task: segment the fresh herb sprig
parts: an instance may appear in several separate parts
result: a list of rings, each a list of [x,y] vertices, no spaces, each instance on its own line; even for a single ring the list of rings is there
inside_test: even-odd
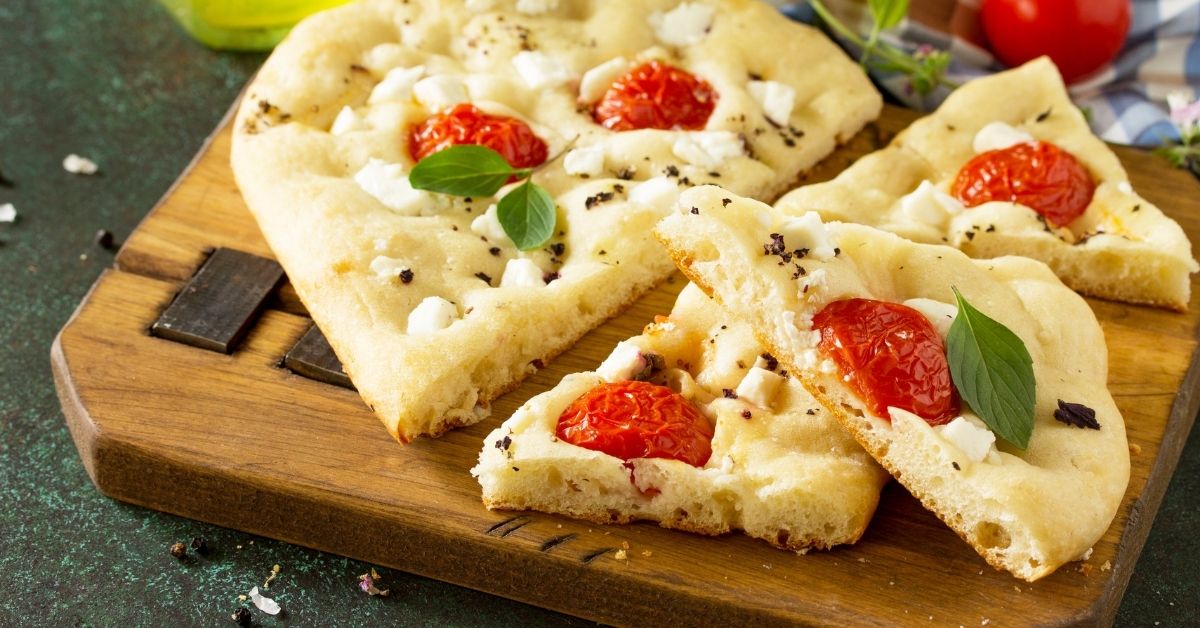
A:
[[[1178,129],[1180,137],[1180,143],[1168,142],[1154,150],[1156,154],[1167,159],[1174,167],[1188,170],[1200,178],[1200,100],[1193,100],[1187,92],[1171,93],[1168,97],[1171,119]]]
[[[1020,449],[1026,449],[1033,429],[1036,384],[1030,355],[1022,340],[1001,323],[987,316],[969,304],[957,289],[953,288],[958,310],[947,337],[947,356],[952,379],[961,397],[994,433]]]
[[[428,156],[417,163],[409,174],[409,181],[413,188],[464,197],[486,197],[495,195],[510,179],[524,181],[497,200],[497,218],[505,233],[521,251],[539,248],[554,235],[557,217],[556,202],[546,190],[532,181],[533,168],[513,168],[497,151],[478,145],[455,145]]]
[[[860,63],[864,69],[871,67],[883,71],[899,72],[908,76],[912,90],[921,95],[927,95],[941,85],[954,89],[959,85],[945,77],[951,58],[948,52],[921,45],[913,54],[879,40],[882,31],[898,26],[906,15],[909,7],[909,0],[869,0],[868,5],[873,22],[872,28],[866,40],[835,18],[820,0],[809,0],[813,10],[829,28],[861,49]]]

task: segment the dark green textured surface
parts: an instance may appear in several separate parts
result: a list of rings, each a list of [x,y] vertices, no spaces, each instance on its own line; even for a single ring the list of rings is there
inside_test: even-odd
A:
[[[0,625],[221,625],[238,605],[237,595],[262,582],[276,563],[283,569],[268,593],[284,606],[286,615],[276,620],[254,611],[263,625],[549,625],[585,623],[510,601],[391,570],[379,570],[394,596],[368,599],[356,586],[357,575],[369,570],[370,565],[114,502],[100,495],[86,477],[63,421],[50,376],[48,350],[53,337],[101,270],[111,263],[111,254],[91,244],[96,229],[108,228],[123,240],[187,164],[263,57],[213,53],[191,43],[152,0],[1,0],[0,5],[0,171],[18,184],[14,189],[0,187],[0,203],[14,202],[21,217],[0,229]],[[1120,611],[1118,625],[1196,625],[1200,611],[1200,438],[1193,432]],[[170,542],[203,535],[215,549],[208,558],[179,563],[167,553]],[[103,174],[93,177],[70,176],[61,169],[61,158],[74,151],[98,162]]]

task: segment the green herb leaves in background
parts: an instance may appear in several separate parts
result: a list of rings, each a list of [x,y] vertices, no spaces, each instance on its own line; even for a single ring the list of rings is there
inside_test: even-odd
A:
[[[995,434],[1023,450],[1027,448],[1033,427],[1036,386],[1031,357],[1022,340],[1006,327],[972,307],[954,287],[958,311],[947,337],[947,357],[953,381],[961,397]]]
[[[879,31],[889,29],[899,25],[907,13],[909,6],[908,0],[869,0],[868,4],[874,23],[873,31],[871,39],[876,39]]]
[[[455,145],[428,156],[418,162],[409,175],[410,184],[415,189],[466,197],[473,196],[485,197],[495,195],[510,178],[524,179],[524,182],[499,199],[497,209],[498,219],[506,234],[520,250],[529,250],[541,246],[553,235],[557,217],[556,204],[548,192],[530,179],[532,169],[513,169],[497,151],[478,145]]]

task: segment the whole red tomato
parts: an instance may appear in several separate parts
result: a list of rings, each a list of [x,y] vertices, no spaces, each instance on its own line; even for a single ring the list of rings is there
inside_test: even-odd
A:
[[[1066,82],[1071,83],[1099,69],[1114,58],[1121,48],[1129,28],[1131,15],[1130,0],[983,0],[980,14],[982,25],[993,52],[1006,65],[1015,66],[1043,55],[1049,56],[1058,67]]]
[[[967,207],[974,207],[990,201],[1010,201],[1019,203],[1042,215],[1053,227],[1066,226],[1085,212],[1093,198],[1095,185],[1089,172],[1074,156],[1051,143],[1037,141],[1017,144],[1007,148],[981,153],[966,163],[956,176],[950,191]]]

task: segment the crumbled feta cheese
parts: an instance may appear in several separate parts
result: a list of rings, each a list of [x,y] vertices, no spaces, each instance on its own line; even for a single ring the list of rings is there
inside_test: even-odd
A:
[[[529,15],[533,15],[542,14],[553,10],[557,8],[559,4],[559,0],[518,0],[516,6],[516,10],[521,13]]]
[[[563,164],[564,170],[570,175],[585,175],[591,177],[597,177],[603,173],[605,162],[606,152],[603,146],[594,145],[590,146],[572,149],[565,154]]]
[[[663,176],[651,178],[633,185],[628,197],[630,202],[656,208],[665,208],[674,206],[678,199],[680,192],[679,186],[675,179]]]
[[[601,364],[595,372],[608,382],[617,382],[631,379],[646,368],[647,362],[638,346],[628,341],[620,341],[612,352]]]
[[[495,0],[466,0],[465,6],[468,10],[476,13],[489,11],[493,9],[495,5]]]
[[[748,92],[761,106],[767,119],[780,126],[787,126],[794,108],[796,92],[794,88],[789,85],[774,81],[762,81],[752,80],[747,85]]]
[[[253,604],[261,611],[270,615],[276,615],[280,613],[281,609],[280,605],[272,599],[262,596],[259,591],[259,587],[255,586],[249,592],[249,596]]]
[[[815,269],[807,274],[804,279],[805,288],[802,294],[813,295],[827,284],[827,273],[825,269]]]
[[[424,298],[419,305],[409,314],[407,322],[407,333],[411,335],[429,333],[449,327],[458,317],[457,307],[449,301],[437,296],[432,296]]]
[[[809,249],[808,256],[820,261],[827,260],[835,256],[835,243],[816,212],[808,211],[802,216],[786,220],[779,229],[788,248],[792,250],[802,248]]]
[[[489,242],[499,245],[512,245],[512,242],[503,229],[498,219],[497,209],[497,205],[492,203],[484,213],[474,219],[470,225],[470,229],[473,233],[487,238]]]
[[[957,314],[957,306],[929,298],[915,298],[906,300],[902,304],[916,310],[927,318],[944,340],[947,336],[950,328]]]
[[[915,190],[899,199],[901,212],[913,221],[923,224],[927,224],[943,228],[949,217],[963,212],[965,208],[959,200],[938,189],[929,180],[923,180]]]
[[[344,106],[336,117],[329,132],[334,135],[342,135],[350,132],[364,130],[370,128],[365,119],[360,116],[349,106]]]
[[[977,153],[1002,149],[1018,144],[1033,141],[1033,136],[1023,130],[1017,129],[1003,122],[995,121],[986,125],[977,132],[973,141],[973,150]]]
[[[539,51],[520,51],[513,57],[512,64],[525,83],[532,89],[538,89],[556,86],[566,82],[572,78],[572,74],[569,68],[556,58]]]
[[[580,100],[586,103],[594,102],[600,99],[617,79],[630,69],[631,63],[624,57],[619,56],[593,67],[583,74],[580,82],[579,93]]]
[[[462,80],[458,77],[446,75],[437,75],[422,78],[413,85],[412,90],[418,102],[432,111],[438,111],[468,100],[466,89]]]
[[[796,347],[805,347],[812,346],[810,334],[802,333],[796,323],[796,312],[788,310],[780,314],[780,323],[789,343]]]
[[[657,11],[649,16],[649,22],[654,30],[659,41],[671,46],[682,46],[694,44],[702,40],[710,29],[715,11],[711,6],[697,2],[683,2],[667,13]]]
[[[755,366],[750,369],[736,388],[737,397],[764,409],[769,409],[772,400],[776,394],[780,385],[783,381],[783,377],[772,371]]]
[[[825,374],[833,374],[837,372],[838,368],[836,364],[832,360],[826,359],[822,359],[818,365],[818,372]]]
[[[388,240],[384,238],[376,238],[373,243],[373,247],[376,252],[382,252],[387,250],[388,246]]]
[[[17,216],[17,212],[14,205],[11,203],[5,203],[0,206],[0,222],[11,223],[15,221]]]
[[[368,100],[370,104],[388,101],[401,101],[411,99],[413,95],[413,87],[422,77],[425,72],[425,66],[419,65],[409,68],[395,68],[389,71],[383,80],[375,86]]]
[[[378,159],[372,159],[354,175],[355,182],[365,191],[387,207],[403,215],[412,216],[437,214],[448,206],[448,200],[443,196],[414,189],[400,164],[388,164]]]
[[[544,272],[533,260],[526,258],[515,258],[508,261],[505,267],[500,283],[500,287],[542,287],[546,285],[544,278]]]
[[[91,160],[75,154],[69,154],[62,162],[63,168],[69,173],[76,174],[91,175],[98,172],[98,165]]]
[[[933,427],[936,433],[957,448],[970,460],[974,462],[982,462],[993,448],[996,439],[994,433],[978,418],[968,415],[957,417],[947,424]]]
[[[741,138],[735,133],[728,131],[695,131],[681,133],[674,143],[672,150],[675,155],[691,164],[712,170],[720,167],[727,159],[744,155],[744,147]]]
[[[1133,193],[1133,189],[1131,185],[1128,181],[1121,181],[1116,184],[1117,189],[1122,193],[1128,195]]]
[[[1090,547],[1076,560],[1081,561],[1086,561],[1090,559],[1094,551],[1094,547]]]
[[[370,262],[369,267],[372,273],[382,278],[391,279],[398,277],[405,271],[411,269],[405,260],[381,255],[376,257]]]

